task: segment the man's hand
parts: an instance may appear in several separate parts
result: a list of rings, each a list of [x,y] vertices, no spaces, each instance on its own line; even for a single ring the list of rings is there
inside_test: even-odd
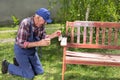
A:
[[[50,35],[46,36],[51,39],[52,39],[61,35],[61,30],[58,30],[56,31]]]
[[[38,42],[38,46],[46,46],[50,45],[51,41],[50,38],[46,38],[44,39],[43,39],[39,41]]]
[[[54,33],[58,35],[55,36],[60,36],[61,34],[61,30],[58,30]]]
[[[29,42],[29,44],[25,47],[28,48],[40,46],[46,46],[50,45],[51,42],[50,38],[46,38],[39,41],[35,42]]]

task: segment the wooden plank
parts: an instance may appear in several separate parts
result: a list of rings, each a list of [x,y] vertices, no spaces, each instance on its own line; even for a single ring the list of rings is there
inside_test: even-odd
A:
[[[95,59],[91,58],[93,59],[89,58],[85,57],[87,58],[84,57],[81,57],[77,58],[79,57],[74,57],[66,56],[66,63],[69,64],[78,64],[91,65],[105,66],[120,66],[120,62],[119,61],[109,60]]]
[[[96,27],[100,27],[100,26],[108,28],[111,28],[116,27],[116,28],[120,27],[120,23],[116,22],[94,22],[94,26]]]
[[[106,44],[105,43],[105,28],[102,28],[102,45]]]
[[[70,56],[66,56],[66,60],[70,60],[79,61],[85,61],[98,62],[104,62],[108,63],[106,62],[111,63],[119,63],[120,66],[120,60],[118,59],[113,59],[109,58],[105,59],[103,56],[103,58],[93,57],[95,58],[87,57],[80,57]],[[120,58],[120,57],[119,56],[119,58]]]
[[[90,44],[92,44],[93,38],[93,27],[90,27]]]
[[[66,47],[64,47],[63,50],[63,58],[62,71],[62,80],[64,80],[64,75],[66,68],[66,61],[65,63],[66,59],[66,55],[65,57],[66,53]]]
[[[93,53],[84,52],[80,52],[66,51],[66,63],[69,64],[78,64],[91,65],[95,65],[104,66],[102,65],[109,66],[120,66],[120,54],[114,55],[116,54],[107,54]]]
[[[74,22],[68,22],[68,26],[70,27],[74,26]]]
[[[109,28],[108,33],[108,45],[111,45],[112,37],[112,28]]]
[[[71,31],[71,43],[75,42],[74,41],[74,26],[72,26]]]
[[[80,27],[77,27],[77,43],[80,43]]]
[[[98,27],[102,27],[100,26],[107,28],[114,28],[112,27],[120,28],[120,23],[116,22],[104,22],[90,21],[75,21],[74,24],[75,27],[81,26],[85,26],[94,27],[92,26]]]
[[[67,20],[66,25],[66,36],[68,36],[68,34],[69,22]]]
[[[96,28],[96,44],[99,44],[99,28]]]
[[[66,55],[68,56],[75,57],[85,57],[92,58],[105,59],[109,59],[109,58],[113,60],[119,60],[120,62],[120,54],[107,54],[101,53],[97,53],[93,52],[95,53],[84,52],[80,52],[70,51],[66,51]]]
[[[66,34],[68,37],[68,32],[69,28],[75,27],[74,26],[74,22],[72,22],[66,21]]]
[[[83,44],[86,44],[86,37],[87,39],[86,35],[87,36],[86,32],[87,34],[87,28],[88,27],[84,26],[83,38]]]
[[[93,27],[94,26],[94,22],[90,21],[75,21],[74,24],[75,28],[76,27],[82,26],[80,27],[88,26]]]
[[[67,43],[67,47],[78,48],[87,48],[100,49],[111,49],[120,50],[120,45],[108,45],[110,46],[106,45],[102,45],[90,44],[83,44],[71,43]]]
[[[114,45],[117,45],[118,41],[118,28],[115,28],[115,32],[114,39]]]

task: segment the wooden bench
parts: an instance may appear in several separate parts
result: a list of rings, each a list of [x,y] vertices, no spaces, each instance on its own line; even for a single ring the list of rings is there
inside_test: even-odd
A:
[[[62,80],[64,80],[64,75],[66,68],[66,64],[76,64],[89,65],[106,66],[120,66],[120,54],[106,54],[96,53],[82,52],[70,51],[69,48],[79,48],[96,49],[105,49],[120,50],[120,23],[116,22],[104,22],[86,21],[82,21],[68,22],[67,20],[66,25],[66,29],[67,43],[66,45],[62,45],[63,47],[63,58],[62,75]]]

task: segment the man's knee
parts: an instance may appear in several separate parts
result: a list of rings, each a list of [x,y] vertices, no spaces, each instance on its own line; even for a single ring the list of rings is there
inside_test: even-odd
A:
[[[40,70],[42,71],[38,71],[37,70],[36,75],[40,75],[44,74],[44,70]]]
[[[25,74],[23,74],[25,78],[27,78],[31,80],[33,79],[35,75],[33,71],[24,71],[23,73]]]
[[[42,74],[44,73],[44,70],[43,70],[39,73]]]

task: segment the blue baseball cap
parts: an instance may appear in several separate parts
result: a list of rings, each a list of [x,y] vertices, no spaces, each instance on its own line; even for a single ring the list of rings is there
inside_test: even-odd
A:
[[[48,23],[51,23],[52,21],[50,17],[50,12],[45,8],[42,8],[38,9],[35,13],[40,16],[44,18],[43,19]]]

